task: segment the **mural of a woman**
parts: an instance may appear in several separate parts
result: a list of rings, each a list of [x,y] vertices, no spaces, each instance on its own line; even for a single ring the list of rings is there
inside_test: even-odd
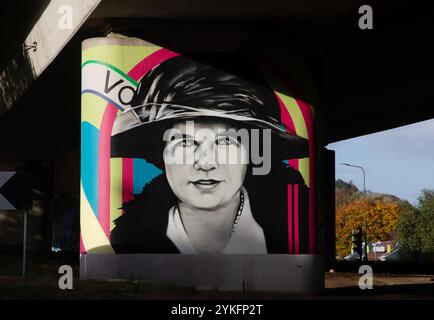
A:
[[[292,184],[299,186],[299,215],[301,253],[307,250],[307,188],[299,172],[288,165],[284,160],[308,157],[308,144],[306,140],[290,132],[280,123],[280,108],[275,95],[258,69],[244,59],[225,56],[213,57],[201,55],[196,57],[176,56],[158,65],[142,78],[132,102],[132,108],[120,113],[115,120],[111,142],[111,157],[142,158],[162,169],[164,173],[157,177],[130,201],[123,205],[123,215],[115,220],[115,226],[111,234],[111,244],[117,253],[226,253],[241,254],[288,253],[288,218],[287,185]],[[262,150],[262,157],[270,167],[266,174],[254,174],[257,161],[253,161],[252,150]],[[253,130],[260,132],[261,139],[254,139]],[[236,133],[247,132],[247,139],[242,139]],[[173,161],[173,155],[181,155],[182,161]],[[227,161],[232,155],[236,155],[236,161]]]

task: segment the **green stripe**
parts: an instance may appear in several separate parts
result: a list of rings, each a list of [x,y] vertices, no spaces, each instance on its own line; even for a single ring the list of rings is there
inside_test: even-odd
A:
[[[111,69],[121,75],[126,79],[132,84],[136,87],[137,87],[138,83],[128,75],[116,67],[112,65],[101,61],[95,60],[89,60],[82,64],[81,68],[82,68],[87,64],[94,63],[98,64],[103,65]]]

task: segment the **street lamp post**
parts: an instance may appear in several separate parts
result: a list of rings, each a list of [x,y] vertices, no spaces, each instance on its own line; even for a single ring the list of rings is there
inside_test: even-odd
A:
[[[368,246],[367,237],[367,225],[366,208],[364,211],[364,236],[365,244],[364,249],[365,261],[369,260],[368,259],[367,252],[367,244]],[[343,165],[347,166],[361,169],[363,173],[363,192],[366,199],[366,184],[365,171],[363,167],[346,163],[340,163]]]

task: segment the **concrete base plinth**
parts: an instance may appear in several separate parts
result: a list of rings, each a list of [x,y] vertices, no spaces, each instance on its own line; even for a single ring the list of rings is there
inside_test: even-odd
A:
[[[324,286],[324,257],[320,255],[293,255],[271,254],[266,255],[204,254],[187,255],[177,254],[121,254],[117,255],[101,254],[83,254],[80,258],[80,279],[84,280],[93,279],[137,279],[153,283],[167,283],[188,286],[193,286],[199,289],[209,289],[213,288],[229,291],[281,291],[308,294],[313,294],[321,292]]]

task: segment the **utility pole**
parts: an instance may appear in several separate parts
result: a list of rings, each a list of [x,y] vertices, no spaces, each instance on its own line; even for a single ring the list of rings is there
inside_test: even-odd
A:
[[[368,260],[367,245],[368,245],[367,236],[367,216],[366,209],[365,207],[364,214],[364,241],[365,245],[364,246],[364,259],[362,260],[366,261]],[[340,163],[343,165],[347,166],[361,169],[363,173],[363,193],[366,200],[366,177],[364,168],[360,166],[348,164],[349,163]]]

